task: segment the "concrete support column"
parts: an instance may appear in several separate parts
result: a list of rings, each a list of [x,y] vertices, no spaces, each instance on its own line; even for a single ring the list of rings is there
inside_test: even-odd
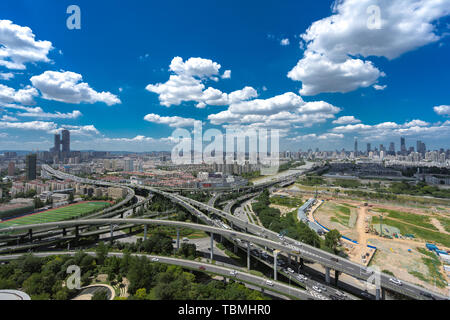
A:
[[[383,288],[381,288],[381,298],[382,300],[386,300],[386,290]]]
[[[121,213],[120,216],[121,219],[123,219],[124,215],[124,213]]]
[[[133,227],[130,227],[129,230],[130,235],[133,231]]]
[[[31,229],[29,229],[28,234],[30,242],[33,242],[33,230]]]
[[[177,240],[176,244],[177,246],[177,250],[181,249],[180,248],[180,230],[181,229],[177,228]]]
[[[288,254],[288,264],[291,265],[291,256],[292,255]]]
[[[338,284],[340,272],[336,270],[335,271],[335,286],[338,287]]]
[[[250,272],[251,267],[251,263],[250,248],[250,242],[247,242],[247,268]]]
[[[66,228],[63,228],[62,233],[63,236],[66,236],[67,234]]]
[[[75,237],[78,238],[79,234],[79,226],[76,226],[75,229]]]
[[[113,244],[114,229],[113,224],[110,224],[110,243]]]
[[[274,280],[277,281],[277,259],[278,251],[274,251],[273,253],[274,257]]]
[[[376,291],[376,300],[381,300],[381,289],[377,288]]]
[[[330,273],[330,269],[329,267],[325,267],[325,279],[327,284],[330,284],[331,282]]]
[[[299,261],[300,265],[300,269],[303,269],[304,267],[304,259],[302,258],[300,258],[300,263]]]
[[[210,249],[211,247],[210,254],[210,259],[213,260],[214,254],[214,234],[211,233],[211,245]]]
[[[234,253],[237,254],[238,250],[238,248],[235,242],[234,245]]]
[[[147,239],[148,227],[148,225],[144,225],[144,241],[148,240]]]

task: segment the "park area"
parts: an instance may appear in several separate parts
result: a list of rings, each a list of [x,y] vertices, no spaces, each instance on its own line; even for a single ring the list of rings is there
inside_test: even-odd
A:
[[[24,216],[0,222],[0,229],[4,228],[24,225],[46,223],[55,222],[74,219],[94,212],[102,209],[111,205],[111,202],[101,201],[92,201],[90,202],[84,202],[71,205],[54,209],[44,211],[29,215]]]

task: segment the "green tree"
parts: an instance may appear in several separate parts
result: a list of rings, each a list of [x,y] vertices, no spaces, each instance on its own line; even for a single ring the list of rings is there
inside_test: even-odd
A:
[[[337,253],[337,247],[338,249],[340,239],[342,236],[339,231],[335,229],[328,232],[325,236],[325,246],[326,246],[331,249],[336,253]]]

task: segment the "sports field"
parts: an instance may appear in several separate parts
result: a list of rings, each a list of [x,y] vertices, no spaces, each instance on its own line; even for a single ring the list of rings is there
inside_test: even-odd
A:
[[[53,209],[30,215],[6,221],[0,222],[0,228],[5,228],[15,226],[19,226],[23,225],[44,223],[55,222],[72,219],[81,216],[91,213],[97,210],[102,209],[110,205],[110,202],[95,201],[91,202],[85,202],[71,205],[59,208]]]

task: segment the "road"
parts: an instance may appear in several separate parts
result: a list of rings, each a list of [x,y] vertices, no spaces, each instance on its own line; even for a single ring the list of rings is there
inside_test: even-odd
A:
[[[168,193],[155,188],[140,186],[134,186],[160,194],[185,207],[188,211],[197,216],[202,216],[206,221],[211,220],[192,206],[193,204],[204,210],[214,213],[224,218],[246,232],[250,232],[257,235],[256,240],[248,240],[257,243],[261,243],[267,241],[257,237],[263,237],[274,241],[266,242],[266,246],[285,252],[293,251],[293,254],[318,263],[328,268],[351,275],[362,280],[366,280],[373,275],[366,267],[345,259],[340,258],[319,249],[298,242],[292,239],[286,238],[282,244],[277,237],[277,234],[269,230],[248,223],[217,209],[196,201]],[[424,299],[422,292],[432,295],[436,299],[448,299],[447,297],[434,292],[403,281],[403,286],[399,286],[390,282],[390,276],[385,274],[381,274],[381,283],[382,287],[408,296],[417,299]],[[71,179],[85,183],[104,185],[112,185],[111,183],[101,182],[93,180],[85,179],[62,173],[44,165],[43,169],[55,176],[62,179]],[[250,239],[249,235],[245,236]],[[311,163],[308,164],[312,167]],[[230,234],[224,234],[229,236]]]
[[[268,291],[273,291],[302,300],[318,300],[316,298],[305,291],[285,284],[284,283],[270,280],[238,270],[195,261],[161,256],[140,254],[130,254],[133,256],[140,257],[144,257],[154,262],[180,266],[184,268],[215,274],[231,279],[238,280],[250,284]],[[46,252],[34,253],[33,255],[37,257],[46,257],[58,255],[75,255],[77,252]],[[5,256],[0,256],[0,261],[6,262],[19,259],[22,255],[9,255]],[[122,253],[109,253],[108,256],[114,256],[122,258],[124,254]],[[96,256],[96,252],[85,252],[92,256]]]

